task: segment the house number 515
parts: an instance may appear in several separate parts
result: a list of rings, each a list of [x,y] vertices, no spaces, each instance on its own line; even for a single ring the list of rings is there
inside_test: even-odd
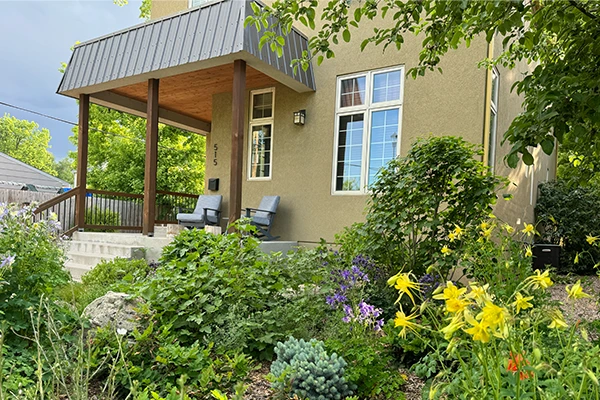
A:
[[[213,145],[214,152],[213,165],[216,166],[218,165],[217,156],[218,145],[216,144]]]

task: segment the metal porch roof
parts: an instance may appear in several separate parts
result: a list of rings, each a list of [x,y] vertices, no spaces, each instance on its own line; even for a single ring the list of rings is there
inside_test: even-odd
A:
[[[151,21],[76,45],[57,92],[74,97],[81,93],[91,93],[146,79],[159,71],[168,76],[178,74],[184,65],[186,70],[203,68],[202,61],[212,60],[212,65],[218,65],[218,58],[223,57],[223,63],[231,62],[231,57],[245,59],[250,65],[298,91],[316,90],[312,67],[304,72],[300,67],[295,75],[290,65],[292,60],[301,57],[303,51],[308,49],[307,38],[294,29],[287,38],[283,55],[280,59],[266,47],[259,49],[258,42],[260,37],[254,26],[243,27],[245,18],[253,12],[249,1],[225,0],[210,3],[161,19]]]

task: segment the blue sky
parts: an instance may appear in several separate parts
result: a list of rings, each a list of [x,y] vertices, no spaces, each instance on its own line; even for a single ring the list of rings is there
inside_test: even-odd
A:
[[[76,41],[85,41],[141,22],[139,18],[139,7],[142,2],[129,0],[129,4],[122,7],[115,5],[112,0],[77,0],[63,1],[41,0],[36,1],[22,0],[11,1],[0,0],[0,102],[8,103],[71,121],[77,122],[77,105],[75,100],[55,93],[62,75],[58,70],[61,62],[68,62],[71,53],[70,49]],[[75,150],[68,140],[72,126],[0,105],[0,116],[8,113],[18,118],[36,121],[41,127],[50,129],[52,150],[57,160],[64,158],[69,150]]]

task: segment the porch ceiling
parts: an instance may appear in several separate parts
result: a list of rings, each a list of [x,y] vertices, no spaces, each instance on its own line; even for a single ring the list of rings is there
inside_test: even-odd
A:
[[[232,91],[233,85],[233,63],[227,65],[200,70],[161,79],[159,91],[159,107],[194,119],[208,122],[212,121],[212,95]],[[146,101],[148,90],[146,81],[110,90],[112,93],[142,102]],[[259,88],[275,84],[276,80],[248,66],[246,73],[246,88],[251,89]]]

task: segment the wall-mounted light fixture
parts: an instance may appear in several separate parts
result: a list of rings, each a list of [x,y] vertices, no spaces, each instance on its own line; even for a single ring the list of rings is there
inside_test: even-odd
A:
[[[297,125],[303,125],[305,124],[306,110],[302,109],[304,110],[301,110],[294,112],[294,124]]]

